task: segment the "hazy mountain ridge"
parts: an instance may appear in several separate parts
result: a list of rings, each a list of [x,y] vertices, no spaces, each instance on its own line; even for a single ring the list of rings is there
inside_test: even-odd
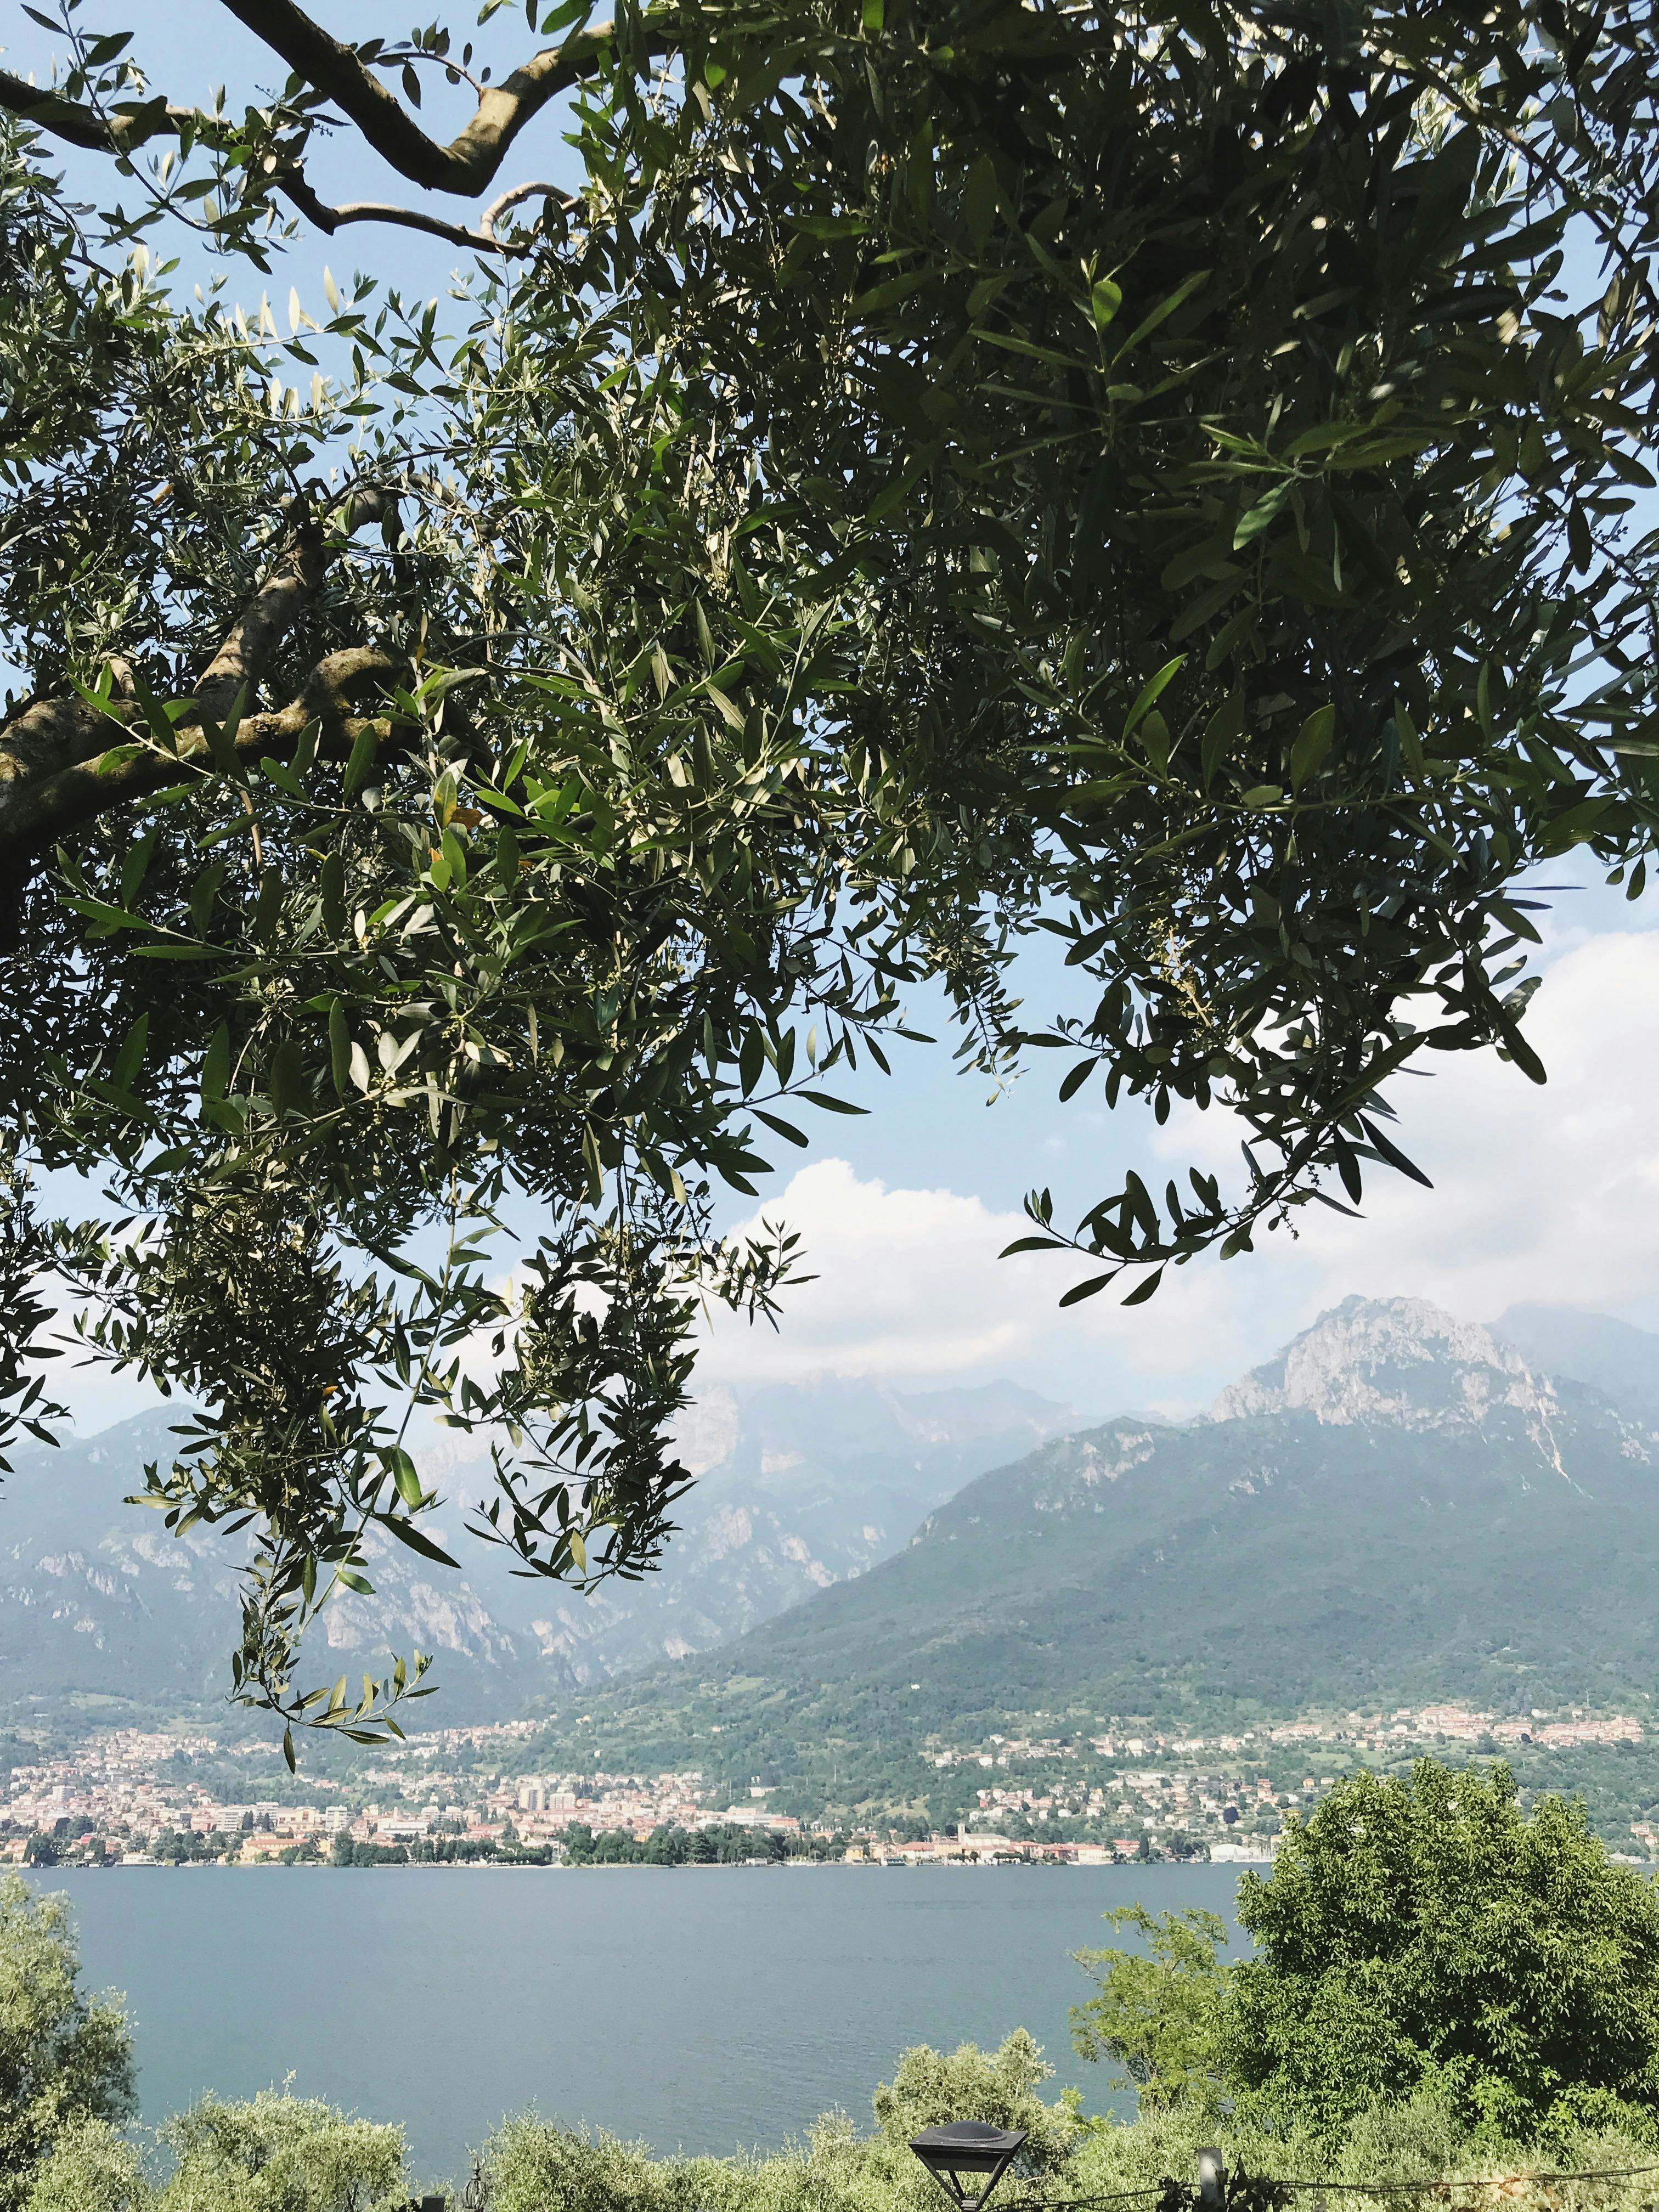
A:
[[[511,1555],[463,1543],[459,1504],[436,1516],[435,1530],[467,1564],[457,1578],[381,1542],[372,1564],[378,1596],[329,1608],[316,1673],[374,1667],[388,1648],[435,1650],[441,1694],[424,1712],[462,1720],[556,1705],[574,1689],[670,1733],[688,1694],[775,1696],[803,1728],[831,1710],[860,1728],[892,1711],[945,1728],[1000,1710],[1166,1711],[1218,1703],[1282,1711],[1316,1703],[1462,1694],[1498,1706],[1644,1695],[1659,1667],[1650,1594],[1659,1559],[1659,1444],[1645,1410],[1659,1401],[1659,1338],[1592,1316],[1525,1309],[1516,1326],[1532,1348],[1417,1300],[1348,1300],[1220,1395],[1209,1415],[1170,1425],[1136,1413],[1092,1425],[1011,1383],[916,1395],[846,1381],[703,1400],[681,1441],[699,1477],[660,1576],[583,1599],[511,1573]],[[220,1697],[236,1627],[236,1540],[199,1528],[180,1545],[146,1511],[120,1505],[146,1458],[171,1449],[165,1411],[57,1453],[28,1453],[0,1496],[0,1707],[18,1714],[39,1694],[89,1711],[189,1710]],[[453,1459],[441,1486],[464,1501],[477,1471]],[[1587,1381],[1534,1356],[1557,1334]]]
[[[1593,1389],[1615,1404],[1626,1417],[1659,1431],[1659,1336],[1612,1316],[1564,1308],[1516,1304],[1491,1325],[1492,1335],[1516,1347],[1526,1359],[1562,1381]]]
[[[742,1407],[727,1395],[695,1412],[684,1456],[701,1473],[661,1576],[582,1601],[554,1584],[514,1576],[511,1554],[465,1540],[463,1504],[477,1486],[477,1465],[450,1454],[439,1485],[452,1504],[435,1516],[432,1532],[465,1562],[461,1577],[425,1565],[383,1537],[368,1540],[374,1599],[343,1596],[330,1604],[316,1630],[318,1672],[376,1668],[390,1650],[435,1652],[446,1716],[492,1717],[666,1654],[685,1655],[725,1640],[842,1577],[860,1573],[902,1544],[923,1513],[964,1481],[1077,1417],[1012,1383],[909,1396],[866,1383],[763,1391]],[[181,1542],[167,1535],[159,1515],[121,1502],[141,1486],[143,1462],[172,1452],[172,1412],[161,1408],[92,1438],[20,1453],[16,1475],[0,1492],[0,1708],[17,1712],[41,1698],[87,1710],[189,1711],[222,1695],[239,1623],[236,1571],[247,1541],[199,1528]]]

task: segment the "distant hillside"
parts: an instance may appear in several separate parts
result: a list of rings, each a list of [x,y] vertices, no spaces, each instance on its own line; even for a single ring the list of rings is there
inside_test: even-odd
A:
[[[532,1595],[541,1647],[580,1682],[593,1682],[664,1656],[682,1657],[720,1644],[835,1583],[860,1575],[903,1547],[923,1516],[975,1477],[1043,1440],[1083,1425],[1073,1411],[1006,1382],[925,1394],[900,1394],[872,1382],[827,1379],[805,1386],[773,1386],[739,1401],[722,1389],[702,1401],[681,1441],[681,1454],[700,1480],[677,1514],[681,1523],[659,1572],[641,1583],[611,1585],[585,1601],[550,1587],[514,1586]]]
[[[1616,1403],[1620,1411],[1650,1426],[1659,1428],[1659,1335],[1605,1315],[1564,1307],[1512,1305],[1492,1327],[1492,1334],[1515,1346],[1528,1362],[1558,1378],[1571,1378],[1592,1386]]]
[[[435,1651],[441,1694],[423,1709],[433,1722],[498,1718],[665,1654],[694,1653],[766,1620],[805,1595],[865,1570],[901,1547],[922,1516],[975,1475],[1076,1421],[1066,1409],[1008,1383],[908,1397],[869,1383],[830,1383],[809,1389],[769,1389],[742,1405],[723,1392],[703,1401],[682,1442],[686,1459],[703,1477],[685,1503],[664,1573],[585,1601],[556,1587],[513,1576],[507,1554],[464,1541],[459,1510],[438,1516],[437,1531],[465,1563],[462,1578],[384,1546],[374,1560],[374,1600],[347,1599],[324,1615],[313,1657],[317,1678],[380,1666],[388,1650]],[[0,1719],[114,1720],[188,1715],[220,1705],[239,1622],[235,1569],[246,1542],[199,1528],[181,1543],[168,1537],[157,1514],[121,1502],[142,1485],[142,1464],[172,1449],[164,1410],[57,1449],[27,1449],[0,1492]],[[478,1469],[452,1461],[439,1486],[453,1500],[473,1493]]]
[[[1043,1446],[970,1485],[927,1518],[908,1548],[857,1580],[820,1593],[715,1654],[653,1673],[594,1700],[580,1741],[679,1758],[693,1738],[738,1728],[753,1757],[787,1769],[793,1745],[981,1733],[1001,1715],[1223,1717],[1458,1697],[1502,1711],[1649,1698],[1659,1662],[1659,1440],[1590,1387],[1548,1379],[1510,1346],[1418,1300],[1348,1300],[1220,1398],[1211,1418],[1176,1428],[1121,1419]]]
[[[199,1527],[182,1540],[168,1536],[159,1513],[122,1503],[142,1482],[143,1462],[170,1452],[170,1412],[149,1413],[88,1439],[16,1454],[16,1470],[0,1490],[0,1719],[14,1724],[36,1719],[117,1724],[214,1712],[226,1726],[232,1721],[222,1703],[240,1620],[236,1569],[246,1543]],[[444,1659],[449,1710],[458,1721],[498,1717],[548,1684],[532,1640],[505,1634],[471,1584],[385,1546],[372,1565],[376,1601],[349,1600],[321,1625],[313,1656],[316,1677],[377,1666],[387,1648],[436,1650]]]

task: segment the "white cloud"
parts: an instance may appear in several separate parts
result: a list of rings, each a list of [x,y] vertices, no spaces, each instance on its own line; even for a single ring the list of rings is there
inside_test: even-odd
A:
[[[1190,1367],[1194,1340],[1224,1340],[1237,1358],[1244,1350],[1228,1311],[1228,1288],[1212,1271],[1193,1270],[1170,1283],[1152,1306],[1126,1311],[1106,1295],[1060,1312],[1059,1295],[1085,1272],[1082,1263],[1038,1253],[1000,1261],[1000,1249],[1032,1226],[1021,1214],[994,1212],[977,1198],[944,1189],[890,1188],[875,1178],[861,1180],[846,1161],[830,1158],[800,1170],[763,1214],[801,1232],[813,1281],[785,1294],[781,1331],[748,1328],[721,1314],[714,1318],[699,1376],[745,1387],[823,1374],[866,1375],[909,1385],[1012,1376],[1052,1389],[1058,1378],[1089,1407],[1118,1401],[1129,1374],[1147,1378],[1149,1402]]]
[[[1492,1054],[1425,1055],[1431,1079],[1397,1080],[1398,1139],[1436,1183],[1431,1193],[1381,1170],[1368,1174],[1362,1223],[1310,1206],[1297,1216],[1298,1237],[1264,1236],[1255,1256],[1172,1270],[1148,1304],[1126,1310],[1111,1291],[1061,1312],[1057,1298],[1087,1267],[1066,1255],[996,1256],[1030,1226],[1021,1215],[951,1187],[907,1188],[833,1157],[804,1166],[759,1212],[801,1231],[814,1281],[785,1296],[780,1333],[715,1316],[698,1375],[699,1391],[865,1373],[907,1389],[1011,1377],[1092,1412],[1139,1407],[1190,1411],[1348,1293],[1426,1296],[1466,1318],[1488,1320],[1517,1301],[1578,1304],[1659,1328],[1659,930],[1643,930],[1644,914],[1589,895],[1547,928],[1551,944],[1527,1029],[1551,1076],[1541,1090]],[[1007,1124],[1005,1152],[1062,1136],[1090,1198],[1111,1187],[1129,1159],[1162,1177],[1193,1162],[1236,1174],[1238,1129],[1221,1115],[1178,1115],[1161,1132],[1133,1115],[1096,1114],[1080,1100],[1047,1124],[1032,1110]],[[55,1376],[88,1430],[123,1416],[149,1396],[129,1382],[58,1362]],[[935,1134],[945,1180],[985,1180],[987,1154],[954,1146],[942,1108]]]
[[[700,1372],[709,1380],[744,1387],[828,1373],[870,1375],[905,1385],[1010,1376],[1101,1411],[1127,1404],[1194,1407],[1348,1293],[1425,1296],[1470,1319],[1490,1320],[1512,1302],[1595,1306],[1652,1326],[1659,1316],[1659,933],[1575,933],[1559,939],[1527,1028],[1551,1075],[1541,1089],[1491,1054],[1430,1056],[1431,1078],[1397,1081],[1398,1139],[1435,1182],[1431,1192],[1378,1169],[1368,1174],[1362,1222],[1310,1206],[1297,1217],[1297,1236],[1264,1236],[1255,1256],[1171,1270],[1149,1304],[1126,1310],[1110,1292],[1062,1312],[1055,1301],[1084,1266],[1056,1255],[995,1256],[1030,1224],[952,1190],[893,1188],[836,1158],[805,1166],[763,1211],[801,1231],[816,1281],[785,1297],[781,1331],[750,1330],[720,1316]],[[1152,1155],[1164,1174],[1186,1164],[1237,1164],[1237,1128],[1218,1117],[1190,1115],[1158,1133]]]
[[[1430,1081],[1401,1080],[1390,1092],[1402,1121],[1394,1134],[1436,1184],[1432,1192],[1381,1171],[1368,1176],[1363,1224],[1313,1208],[1304,1214],[1293,1270],[1304,1279],[1302,1303],[1324,1304],[1352,1289],[1425,1295],[1467,1316],[1486,1320],[1518,1301],[1598,1307],[1646,1320],[1659,1292],[1659,935],[1617,933],[1584,939],[1552,963],[1529,1015],[1527,1031],[1550,1075],[1540,1087],[1492,1055],[1429,1056]]]

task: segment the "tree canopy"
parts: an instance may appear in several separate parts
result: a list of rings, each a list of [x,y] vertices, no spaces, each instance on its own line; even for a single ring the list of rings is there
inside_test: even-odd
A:
[[[1653,10],[1540,0],[1488,9],[1182,0],[1127,12],[1059,0],[820,0],[528,14],[535,38],[500,78],[447,26],[347,46],[289,0],[224,0],[289,76],[278,92],[196,108],[149,80],[141,45],[68,5],[69,67],[50,87],[0,71],[5,655],[24,674],[0,730],[1,971],[27,1018],[0,1036],[9,1221],[0,1252],[0,1419],[47,1434],[48,1273],[77,1287],[93,1351],[147,1373],[198,1407],[148,1492],[175,1530],[205,1519],[254,1533],[236,1692],[295,1722],[372,1729],[419,1680],[419,1658],[356,1698],[295,1685],[299,1638],[332,1587],[360,1588],[370,1528],[440,1560],[409,1423],[435,1416],[496,1440],[483,1536],[579,1587],[651,1566],[688,1480],[667,1437],[690,1388],[699,1302],[770,1316],[801,1261],[786,1227],[734,1245],[716,1215],[866,1055],[884,1066],[918,986],[943,987],[967,1062],[990,1076],[1058,1050],[1061,1094],[1224,1109],[1247,1138],[1240,1176],[1123,1182],[1068,1229],[1034,1190],[1029,1245],[1083,1256],[1066,1297],[1152,1295],[1165,1267],[1251,1246],[1308,1202],[1351,1206],[1370,1168],[1411,1166],[1382,1086],[1427,1051],[1495,1048],[1542,1080],[1522,1029],[1533,869],[1575,851],[1640,890],[1654,823],[1653,542],[1632,523],[1655,419]],[[357,277],[278,321],[239,288],[279,266],[293,225],[423,228],[468,252],[454,298],[413,304]],[[313,182],[319,136],[344,128],[434,204],[325,203]],[[1006,970],[1035,932],[1059,933],[1076,994],[1052,1010],[1018,1005]],[[559,100],[580,181],[495,187]],[[102,1178],[106,1212],[81,1225],[38,1217],[30,1173],[70,1165]],[[163,258],[182,224],[227,271],[193,303]],[[448,143],[422,127],[422,87],[477,102]]]
[[[1079,1950],[1074,1956],[1100,1984],[1096,1996],[1071,2009],[1072,2041],[1079,2055],[1091,2062],[1107,2058],[1121,2067],[1145,2112],[1180,2105],[1216,2113],[1221,2103],[1221,2024],[1230,1971],[1220,1955],[1227,1942],[1227,1925],[1219,1916],[1197,1907],[1154,1915],[1140,1905],[1111,1908],[1103,1916],[1115,1932],[1131,1930],[1146,1945],[1143,1953],[1113,1948]]]
[[[1559,2147],[1601,2130],[1649,2142],[1659,2128],[1659,1887],[1648,1872],[1611,1862],[1579,1802],[1545,1794],[1525,1815],[1507,1766],[1452,1768],[1425,1758],[1405,1777],[1351,1773],[1305,1819],[1287,1821],[1271,1874],[1242,1875],[1237,1915],[1255,1948],[1228,1962],[1225,1923],[1212,1913],[1118,1908],[1106,1920],[1141,1937],[1144,1948],[1079,1952],[1099,1992],[1071,2014],[1079,2055],[1116,2061],[1139,2091],[1143,2113],[1177,2109],[1197,2119],[1327,2149],[1362,2140],[1365,2125],[1408,2107],[1445,2142],[1493,2149],[1534,2142]]]
[[[1471,2139],[1565,2141],[1580,2130],[1608,2127],[1651,2137],[1659,2112],[1659,1893],[1650,1875],[1609,1861],[1580,1805],[1548,1795],[1524,1818],[1508,1770],[1451,1770],[1425,1759],[1404,1779],[1356,1775],[1337,1787],[1305,1822],[1289,1825],[1271,1876],[1243,1878],[1237,1912],[1258,1951],[1233,1969],[1224,2041],[1228,2074],[1245,2107],[1332,2137],[1373,2107],[1425,2095],[1445,2105]]]

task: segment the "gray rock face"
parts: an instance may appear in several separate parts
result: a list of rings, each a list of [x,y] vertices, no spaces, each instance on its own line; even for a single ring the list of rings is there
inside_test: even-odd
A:
[[[527,1704],[665,1656],[684,1656],[722,1642],[838,1580],[861,1573],[902,1544],[924,1513],[971,1478],[1076,1422],[1068,1410],[1008,1383],[910,1397],[870,1384],[831,1382],[810,1390],[766,1390],[743,1404],[722,1392],[694,1410],[682,1447],[699,1476],[661,1575],[581,1600],[557,1586],[514,1576],[509,1554],[466,1540],[463,1510],[481,1487],[479,1464],[450,1450],[432,1471],[451,1505],[435,1516],[432,1533],[465,1564],[461,1577],[429,1567],[383,1538],[368,1541],[374,1597],[339,1596],[318,1623],[313,1655],[317,1678],[380,1668],[391,1651],[434,1653],[446,1718],[502,1717]],[[182,1540],[169,1537],[154,1510],[125,1505],[148,1460],[171,1454],[173,1414],[163,1409],[86,1440],[19,1452],[16,1474],[0,1491],[0,1717],[75,1713],[93,1720],[198,1712],[222,1696],[239,1621],[237,1572],[247,1540],[200,1528]]]
[[[1477,1425],[1500,1406],[1544,1426],[1561,1412],[1554,1386],[1529,1366],[1520,1352],[1477,1324],[1462,1322],[1420,1299],[1365,1300],[1352,1297],[1322,1317],[1276,1358],[1222,1392],[1212,1412],[1218,1421],[1301,1409],[1325,1425],[1379,1420],[1410,1429]]]

